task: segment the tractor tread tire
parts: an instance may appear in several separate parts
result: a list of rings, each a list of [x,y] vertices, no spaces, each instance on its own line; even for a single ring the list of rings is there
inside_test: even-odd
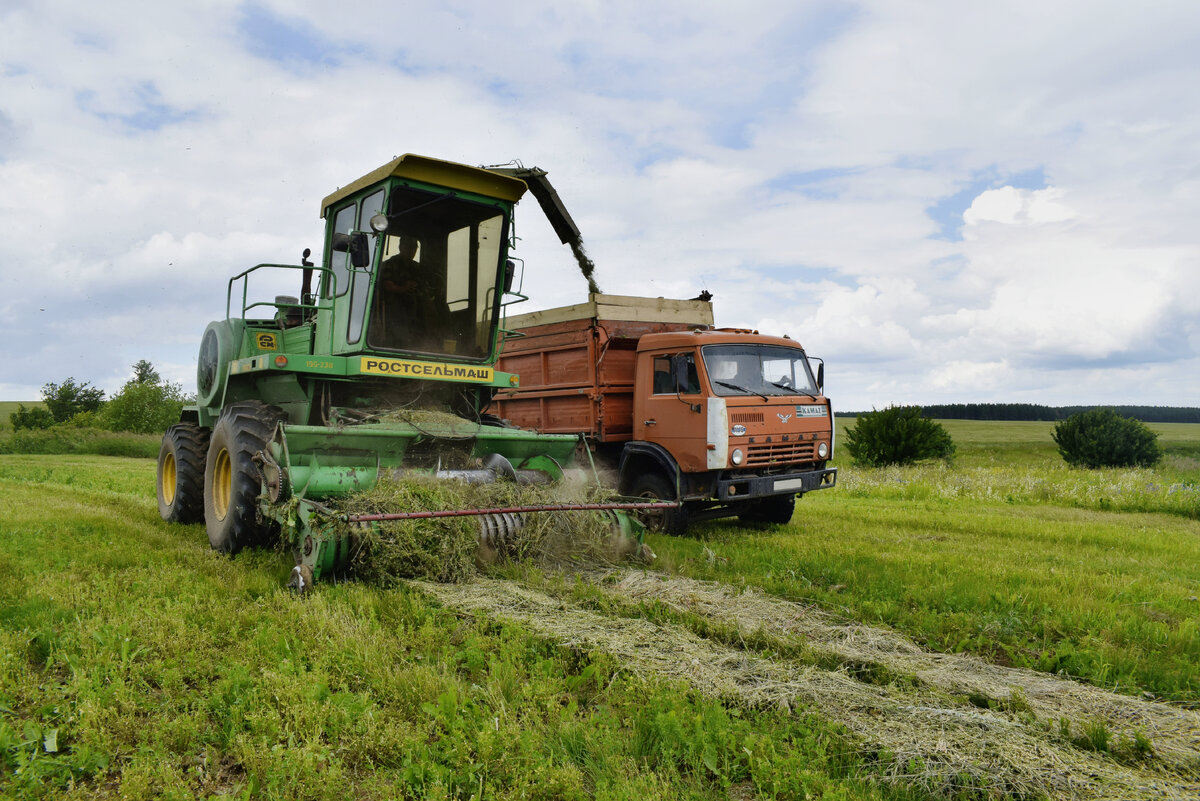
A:
[[[219,552],[233,554],[245,547],[267,546],[274,543],[279,533],[278,524],[262,520],[258,505],[262,484],[261,472],[252,459],[257,453],[264,450],[274,436],[276,425],[282,416],[281,409],[258,401],[244,401],[227,405],[214,427],[210,438],[205,476],[204,503],[204,516],[211,547]],[[217,481],[214,477],[223,461],[218,458],[223,449],[228,454],[228,501],[225,515],[221,517],[217,504]]]
[[[164,521],[188,524],[204,521],[204,484],[206,459],[210,431],[191,423],[180,423],[173,426],[164,434],[157,465],[157,494],[159,513]],[[174,487],[164,487],[164,467],[173,462]],[[169,493],[171,500],[166,500]]]
[[[675,509],[648,513],[641,516],[642,522],[649,529],[671,535],[682,535],[686,533],[689,523],[686,505]],[[676,491],[665,478],[657,473],[645,473],[638,476],[632,481],[630,495],[649,500],[675,500]]]

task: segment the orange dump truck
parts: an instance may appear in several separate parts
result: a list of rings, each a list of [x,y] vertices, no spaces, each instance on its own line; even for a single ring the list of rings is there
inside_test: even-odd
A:
[[[546,433],[582,433],[598,462],[616,471],[617,488],[625,495],[681,500],[680,507],[651,522],[669,533],[682,533],[691,521],[736,516],[747,522],[783,523],[791,519],[796,495],[835,486],[837,469],[826,467],[834,448],[833,413],[823,390],[823,363],[814,370],[799,341],[745,330],[713,328],[712,304],[702,300],[672,300],[591,294],[587,303],[510,317],[498,369],[520,375],[520,387],[498,390],[490,411],[516,425]]]

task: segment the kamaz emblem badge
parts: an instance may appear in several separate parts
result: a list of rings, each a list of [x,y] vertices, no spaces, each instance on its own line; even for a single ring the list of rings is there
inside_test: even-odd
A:
[[[777,418],[778,416],[782,423],[786,423],[792,416],[791,414],[777,413]]]

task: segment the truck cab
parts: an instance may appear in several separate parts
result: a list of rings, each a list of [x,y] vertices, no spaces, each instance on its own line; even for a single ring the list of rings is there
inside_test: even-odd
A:
[[[823,368],[815,372],[800,344],[788,338],[766,336],[747,330],[713,329],[652,334],[641,337],[637,350],[633,435],[620,464],[621,489],[632,495],[660,496],[653,473],[673,480],[675,497],[693,503],[693,518],[709,516],[706,511],[745,513],[777,506],[776,517],[789,516],[793,495],[832,486],[837,472],[825,467],[832,454],[834,429],[831,407],[821,388]]]

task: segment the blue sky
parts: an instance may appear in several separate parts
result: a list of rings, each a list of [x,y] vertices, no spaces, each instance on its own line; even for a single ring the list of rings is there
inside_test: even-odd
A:
[[[852,2],[644,3],[359,3],[351,15],[308,0],[160,4],[9,1],[0,6],[0,254],[2,276],[0,399],[33,400],[42,384],[72,376],[113,392],[142,357],[191,390],[200,335],[207,321],[224,314],[227,278],[257,262],[295,262],[304,247],[320,248],[320,198],[404,151],[478,164],[521,160],[547,169],[585,235],[604,292],[683,298],[711,290],[718,323],[792,335],[825,359],[828,389],[840,409],[863,409],[895,403],[979,402],[1200,404],[1200,156],[1197,151],[1200,6],[1188,2],[931,3]],[[517,219],[530,310],[582,301],[587,287],[534,204],[524,203]]]

